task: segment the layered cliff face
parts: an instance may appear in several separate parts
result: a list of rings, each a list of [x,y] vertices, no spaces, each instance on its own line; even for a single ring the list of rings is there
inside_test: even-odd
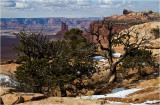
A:
[[[2,28],[9,28],[24,27],[43,26],[41,25],[46,26],[60,26],[62,21],[66,22],[66,24],[68,24],[70,26],[76,26],[89,25],[92,21],[100,19],[98,18],[60,18],[62,17],[58,18],[58,17],[56,18],[1,18],[0,24]]]
[[[109,21],[113,23],[114,23],[113,31],[119,32],[123,30],[131,27],[132,26],[144,23],[156,21],[159,21],[160,17],[160,13],[156,13],[151,11],[151,10],[140,12],[132,12],[134,11],[124,9],[123,12],[123,14],[121,15],[112,15],[108,17],[106,17],[101,21]],[[96,38],[92,36],[87,34],[88,35],[86,35],[89,40],[95,42],[96,42]],[[94,23],[94,29],[96,30],[98,27],[96,23],[97,22],[93,22],[90,24],[90,28]],[[102,30],[102,34],[105,35],[109,34],[108,33],[108,32],[104,27]],[[105,38],[102,38],[102,42],[105,42]]]

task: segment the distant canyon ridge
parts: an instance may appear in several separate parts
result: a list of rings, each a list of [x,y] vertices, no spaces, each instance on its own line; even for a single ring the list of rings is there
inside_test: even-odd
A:
[[[91,24],[90,23],[96,20],[101,20],[101,17],[97,17],[83,18],[68,18],[58,17],[55,17],[51,18],[1,18],[0,24],[1,26],[1,35],[12,35],[12,32],[16,32],[22,29],[23,27],[25,30],[40,31],[42,30],[45,35],[54,35],[59,31],[61,30],[61,23],[63,22],[67,24],[69,29],[74,28],[81,28],[83,26],[87,27]]]
[[[103,18],[99,17],[81,18],[68,18],[58,17],[55,17],[51,18],[1,18],[0,22],[1,28],[1,49],[1,61],[14,60],[17,58],[17,54],[16,53],[13,49],[13,45],[14,46],[18,44],[18,39],[12,34],[18,32],[22,29],[24,28],[26,31],[30,31],[30,30],[35,32],[37,31],[41,32],[40,31],[49,38],[51,38],[54,40],[60,39],[65,32],[72,28],[80,28],[83,26],[87,28],[89,27],[90,23],[96,20],[100,20]]]

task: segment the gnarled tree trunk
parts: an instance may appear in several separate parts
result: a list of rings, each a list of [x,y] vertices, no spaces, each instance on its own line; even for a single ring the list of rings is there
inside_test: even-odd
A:
[[[117,76],[116,69],[117,64],[113,64],[112,66],[111,64],[110,71],[110,76],[109,83],[113,83],[114,82],[117,80]]]

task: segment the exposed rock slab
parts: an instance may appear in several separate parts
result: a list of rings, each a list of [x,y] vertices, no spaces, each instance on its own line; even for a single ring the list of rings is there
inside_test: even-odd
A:
[[[24,98],[24,101],[30,101],[42,99],[46,98],[47,97],[43,94],[37,93],[16,93],[16,95]]]
[[[15,88],[5,87],[0,87],[0,96],[13,92],[17,91],[16,90]]]
[[[4,95],[0,98],[2,98],[2,103],[3,101],[4,105],[9,105],[16,104],[24,102],[24,98],[20,96],[18,96],[15,94],[8,94]]]

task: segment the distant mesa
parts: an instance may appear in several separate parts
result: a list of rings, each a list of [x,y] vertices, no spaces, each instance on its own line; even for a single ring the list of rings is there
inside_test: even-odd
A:
[[[68,33],[68,25],[64,22],[62,20],[61,26],[61,30],[60,31],[56,33],[55,37],[60,38],[62,38],[67,31]]]

